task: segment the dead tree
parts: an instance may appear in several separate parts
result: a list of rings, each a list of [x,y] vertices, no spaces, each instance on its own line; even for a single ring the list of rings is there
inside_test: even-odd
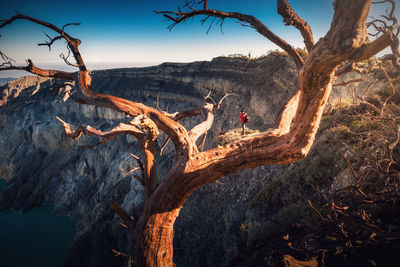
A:
[[[125,225],[132,230],[132,237],[137,245],[132,253],[135,266],[173,266],[173,225],[184,203],[193,192],[201,186],[213,182],[222,177],[245,169],[267,164],[285,164],[304,158],[309,151],[314,140],[324,108],[330,93],[335,74],[342,74],[353,69],[355,63],[369,58],[389,46],[397,48],[399,29],[393,14],[395,3],[390,0],[380,1],[392,3],[392,11],[381,18],[387,22],[375,32],[376,36],[374,41],[370,41],[368,36],[367,17],[373,0],[335,0],[334,5],[335,12],[330,29],[325,36],[315,43],[309,25],[295,13],[287,0],[278,0],[278,11],[287,25],[292,25],[301,31],[309,55],[305,61],[292,46],[276,35],[258,19],[252,16],[235,12],[225,12],[208,8],[208,0],[199,1],[191,0],[176,12],[166,11],[155,12],[163,15],[172,21],[171,28],[178,24],[196,16],[203,16],[203,23],[210,18],[217,18],[221,26],[225,19],[233,19],[253,28],[259,33],[277,45],[291,56],[298,70],[298,90],[282,109],[277,119],[275,128],[205,151],[199,151],[196,141],[208,132],[214,120],[213,111],[219,105],[215,104],[207,104],[202,108],[170,114],[132,101],[109,95],[99,94],[92,90],[90,74],[79,51],[80,40],[72,37],[66,33],[65,28],[73,24],[68,24],[61,28],[49,23],[22,14],[18,14],[1,22],[0,29],[18,20],[27,20],[48,28],[57,33],[56,37],[49,37],[49,41],[39,45],[51,46],[57,40],[64,39],[76,62],[71,64],[67,57],[63,57],[66,63],[78,68],[77,72],[67,72],[37,68],[31,60],[27,60],[27,66],[14,66],[12,60],[2,53],[4,63],[0,66],[1,70],[23,70],[42,76],[75,82],[75,87],[68,92],[70,98],[79,103],[110,108],[135,118],[128,124],[122,124],[105,133],[88,126],[80,126],[72,131],[68,123],[61,121],[67,134],[76,139],[82,134],[97,136],[103,143],[120,134],[131,134],[136,137],[142,150],[142,160],[135,156],[139,163],[143,175],[135,177],[146,189],[146,198],[143,212],[138,219],[131,217],[118,205],[114,205],[114,209],[124,220]],[[173,143],[175,148],[175,157],[171,168],[166,176],[158,184],[155,165],[155,143],[160,130],[164,132]],[[181,118],[204,115],[204,121],[189,130],[178,123]],[[392,55],[398,64],[398,51]],[[370,25],[377,25],[377,21],[372,21]]]

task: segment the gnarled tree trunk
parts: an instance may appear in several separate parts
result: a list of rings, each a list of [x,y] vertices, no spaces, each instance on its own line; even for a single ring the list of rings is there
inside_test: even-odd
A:
[[[305,157],[311,148],[318,128],[324,107],[330,94],[333,78],[338,67],[346,62],[355,62],[367,59],[388,46],[397,42],[398,26],[389,27],[373,42],[369,43],[366,22],[372,0],[336,0],[334,4],[335,12],[329,32],[314,45],[310,27],[292,9],[287,0],[278,0],[278,9],[287,24],[293,25],[302,32],[309,55],[305,62],[294,48],[273,33],[255,17],[235,12],[226,12],[209,9],[207,0],[203,0],[203,9],[191,8],[191,1],[187,1],[188,12],[181,11],[175,12],[164,11],[160,12],[173,22],[172,27],[195,16],[218,17],[221,23],[227,18],[235,19],[252,27],[287,52],[293,59],[299,71],[298,80],[298,90],[281,111],[276,123],[276,128],[257,134],[245,137],[233,142],[203,152],[198,150],[197,141],[201,136],[205,137],[213,122],[213,110],[219,107],[221,103],[207,104],[201,108],[172,114],[160,111],[135,102],[113,96],[96,93],[90,89],[91,79],[79,51],[80,40],[72,38],[63,29],[59,29],[54,25],[20,14],[0,23],[0,29],[18,19],[29,20],[53,30],[60,35],[46,44],[50,47],[55,40],[65,39],[75,58],[79,71],[72,73],[37,68],[32,62],[28,60],[28,66],[14,67],[10,61],[0,65],[0,70],[25,70],[38,75],[76,81],[73,92],[68,92],[73,100],[79,103],[107,107],[135,118],[128,124],[122,123],[110,131],[104,132],[88,126],[79,125],[74,132],[67,123],[60,120],[67,134],[76,140],[82,134],[96,136],[100,139],[100,143],[108,141],[120,134],[131,134],[136,137],[142,150],[143,162],[135,156],[141,171],[141,176],[134,176],[146,189],[146,198],[143,212],[136,222],[118,204],[112,205],[131,232],[136,245],[132,253],[134,263],[138,266],[173,266],[173,248],[174,224],[185,201],[198,187],[213,182],[222,177],[248,168],[268,164],[282,164],[292,162]],[[158,185],[155,169],[155,142],[160,128],[175,145],[175,157],[174,162],[166,177]],[[204,115],[204,121],[189,131],[177,122],[183,118]],[[352,69],[345,65],[344,70]],[[7,59],[2,52],[3,59]],[[392,14],[388,19],[393,19]]]
[[[181,207],[169,211],[157,212],[148,216],[142,215],[136,227],[134,234],[134,238],[137,238],[136,245],[136,250],[133,252],[136,257],[134,257],[134,263],[138,266],[174,266],[173,261],[173,248],[174,226],[175,221],[179,214]]]
[[[173,224],[183,204],[191,193],[200,186],[211,182],[223,176],[246,168],[267,164],[287,163],[305,157],[310,149],[316,134],[324,108],[330,94],[335,71],[340,64],[347,60],[358,61],[372,56],[392,42],[389,33],[373,43],[369,43],[365,25],[371,1],[344,1],[337,0],[335,4],[335,16],[328,34],[310,49],[310,53],[306,61],[299,71],[299,91],[295,95],[280,119],[281,129],[273,134],[262,134],[231,143],[223,147],[200,153],[187,163],[183,174],[178,177],[168,177],[167,180],[178,180],[179,184],[170,187],[170,190],[161,195],[154,191],[155,199],[149,199],[143,214],[147,218],[141,218],[136,233],[140,238],[137,242],[139,248],[137,257],[144,256],[138,262],[140,266],[173,266],[172,258]],[[147,207],[152,207],[151,215],[146,214]],[[152,202],[162,203],[154,208]]]

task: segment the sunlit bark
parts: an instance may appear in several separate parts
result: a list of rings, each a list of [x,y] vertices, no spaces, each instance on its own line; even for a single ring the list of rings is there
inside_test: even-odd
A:
[[[124,220],[136,243],[135,248],[132,252],[134,261],[138,266],[173,266],[173,226],[182,206],[188,198],[198,187],[213,182],[222,177],[245,169],[267,164],[285,164],[305,157],[313,144],[320,122],[324,108],[330,94],[333,78],[338,67],[348,62],[355,62],[367,59],[395,42],[398,32],[385,31],[373,42],[369,41],[366,23],[372,0],[337,0],[334,4],[335,12],[329,32],[315,44],[309,25],[295,13],[287,1],[278,1],[279,11],[287,24],[293,25],[301,31],[309,54],[304,62],[296,50],[272,32],[255,17],[235,12],[227,12],[210,9],[206,0],[201,9],[192,9],[187,12],[178,11],[174,12],[167,11],[157,12],[163,14],[173,22],[173,26],[195,16],[220,17],[222,25],[224,19],[229,18],[245,23],[286,51],[293,59],[299,71],[297,91],[282,109],[276,121],[275,128],[261,133],[245,137],[233,142],[203,152],[198,150],[196,142],[209,131],[214,120],[213,112],[221,103],[207,104],[201,108],[172,114],[155,109],[136,102],[109,95],[101,94],[92,91],[90,74],[87,70],[78,48],[80,40],[72,38],[63,30],[51,24],[20,14],[0,23],[0,29],[18,19],[28,20],[53,30],[60,35],[47,43],[49,47],[58,39],[65,39],[75,59],[78,71],[70,73],[52,70],[39,69],[28,60],[28,66],[16,67],[8,61],[0,70],[18,69],[28,71],[37,75],[75,81],[75,88],[69,92],[71,99],[79,103],[110,108],[134,118],[130,124],[122,124],[106,132],[80,125],[73,131],[68,123],[60,120],[65,130],[66,134],[76,139],[82,134],[99,137],[100,143],[108,141],[120,134],[130,134],[136,137],[142,150],[142,160],[135,156],[139,163],[142,175],[135,178],[146,188],[146,198],[142,215],[135,221],[129,217],[122,207],[117,204],[113,205],[114,209]],[[176,154],[171,168],[166,176],[157,183],[155,155],[155,144],[159,129],[163,131],[174,144]],[[182,119],[203,114],[204,120],[199,124],[188,131],[178,122]],[[346,71],[349,65],[344,65]]]

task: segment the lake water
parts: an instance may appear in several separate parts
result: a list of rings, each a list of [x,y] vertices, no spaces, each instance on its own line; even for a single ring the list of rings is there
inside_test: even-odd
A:
[[[66,255],[69,243],[72,241],[75,231],[75,223],[66,216],[55,215],[52,211],[52,207],[39,207],[23,214],[19,211],[10,210],[0,211],[0,267],[53,267],[60,266],[65,255]],[[0,192],[6,180],[0,179]]]

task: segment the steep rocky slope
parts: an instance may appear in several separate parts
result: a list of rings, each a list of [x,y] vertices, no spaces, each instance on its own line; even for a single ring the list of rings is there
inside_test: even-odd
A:
[[[140,211],[143,200],[143,189],[128,171],[136,165],[128,153],[139,154],[138,146],[132,138],[121,136],[111,142],[89,149],[83,147],[96,141],[86,137],[75,142],[66,137],[61,126],[57,122],[55,115],[74,125],[81,123],[105,130],[127,118],[122,115],[107,109],[81,105],[52,96],[55,81],[31,76],[20,79],[0,88],[0,178],[8,180],[0,197],[0,209],[13,208],[27,210],[44,205],[53,205],[56,213],[70,215],[77,223],[77,232],[64,266],[121,266],[126,260],[122,257],[113,257],[112,248],[127,253],[128,242],[125,229],[121,227],[111,208],[111,202],[121,203],[130,213],[134,202]],[[158,97],[160,108],[172,112],[195,108],[204,105],[204,97],[211,88],[215,100],[229,92],[238,95],[229,98],[215,114],[215,122],[207,137],[206,148],[217,145],[218,140],[216,136],[239,126],[237,114],[244,107],[251,118],[249,128],[263,130],[272,126],[275,117],[281,106],[294,92],[297,80],[294,64],[284,55],[275,52],[266,57],[255,60],[219,57],[209,62],[179,63],[166,63],[152,67],[93,71],[92,87],[95,91],[119,96],[155,107]],[[279,186],[271,182],[287,171],[287,167],[277,166],[262,166],[220,179],[218,183],[203,186],[192,195],[184,206],[175,225],[174,260],[177,266],[220,266],[227,263],[260,237],[275,231],[274,218],[281,211],[265,207],[265,203],[257,201],[265,190]],[[173,145],[168,145],[162,157],[158,156],[158,174],[161,179],[171,165]],[[334,96],[346,98],[348,94],[336,87]],[[185,126],[192,127],[198,120],[182,121]],[[254,264],[264,261],[262,253],[257,259],[250,259]],[[296,203],[288,207],[294,211],[299,207]],[[288,211],[282,215],[284,220],[292,214]],[[164,136],[159,142],[160,147],[164,140]],[[361,93],[366,87],[360,86]],[[347,79],[356,76],[352,73]]]
[[[15,80],[15,78],[0,78],[0,86],[4,85],[11,81]]]
[[[280,266],[283,260],[305,266],[306,262],[321,266],[398,266],[398,253],[400,246],[400,206],[398,202],[400,194],[400,106],[399,81],[393,79],[392,82],[397,93],[393,94],[388,84],[366,97],[364,101],[343,105],[337,105],[331,109],[327,109],[312,149],[307,158],[287,166],[280,175],[275,177],[274,181],[266,185],[250,202],[246,214],[246,220],[241,226],[247,241],[235,263],[245,260],[241,266]],[[383,73],[374,73],[375,78]]]
[[[124,259],[112,257],[112,249],[126,251],[125,230],[118,225],[118,218],[114,215],[110,205],[115,200],[131,211],[133,201],[140,208],[143,198],[142,188],[130,175],[129,171],[135,164],[128,153],[138,154],[138,148],[133,139],[123,136],[93,149],[86,149],[81,146],[95,142],[88,137],[75,143],[62,133],[62,128],[54,117],[59,116],[64,120],[74,125],[82,123],[107,130],[125,117],[108,109],[79,105],[53,96],[51,90],[54,86],[54,80],[29,76],[25,77],[1,87],[0,128],[0,177],[8,181],[0,197],[0,207],[28,210],[37,206],[52,205],[57,213],[69,215],[78,223],[78,230],[65,265],[100,266],[118,266]],[[237,113],[243,106],[251,116],[250,127],[262,130],[272,125],[273,120],[281,105],[295,89],[296,75],[293,64],[285,55],[273,54],[265,58],[254,60],[235,58],[217,58],[209,62],[197,62],[185,64],[166,63],[153,67],[93,71],[92,88],[98,92],[107,93],[155,106],[158,94],[160,108],[171,112],[199,107],[204,103],[203,97],[212,89],[214,98],[218,99],[226,92],[236,93],[237,97],[231,97],[216,114],[216,120],[207,139],[206,148],[215,145],[214,136],[223,131],[238,127]],[[223,263],[238,252],[241,242],[238,238],[239,225],[244,219],[246,204],[256,193],[259,187],[270,180],[277,168],[261,167],[221,179],[221,183],[210,184],[197,191],[185,205],[176,224],[175,259],[178,266],[191,266]],[[168,146],[165,155],[158,159],[160,178],[165,174],[171,161],[173,146]],[[193,126],[196,121],[184,121],[185,126]]]

